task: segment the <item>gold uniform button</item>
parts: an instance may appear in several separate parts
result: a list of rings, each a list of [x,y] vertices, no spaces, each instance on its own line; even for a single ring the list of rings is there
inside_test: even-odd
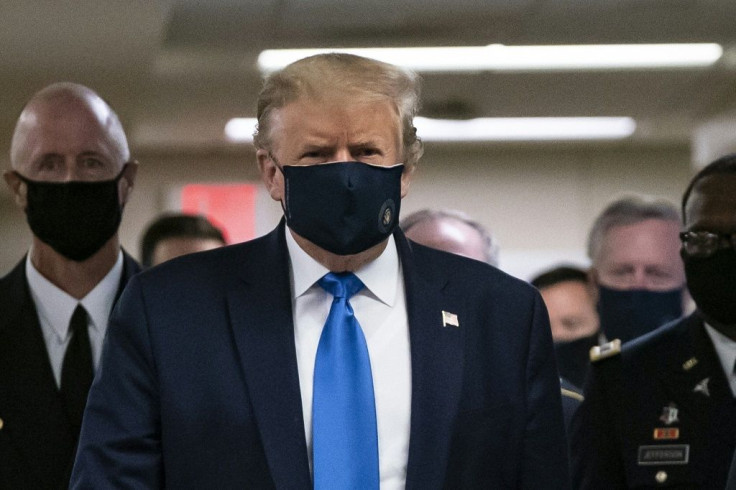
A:
[[[668,476],[666,472],[664,471],[658,471],[655,476],[655,480],[659,483],[665,483],[667,480]]]
[[[2,418],[0,418],[0,430],[2,430],[4,426],[4,422]]]

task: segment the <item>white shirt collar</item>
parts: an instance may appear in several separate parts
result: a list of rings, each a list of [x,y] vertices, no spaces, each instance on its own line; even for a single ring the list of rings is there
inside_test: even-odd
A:
[[[387,246],[379,257],[361,267],[355,273],[369,291],[379,300],[389,306],[393,306],[396,296],[397,281],[399,272],[399,259],[393,234],[388,239]],[[302,295],[322,277],[330,271],[310,256],[297,244],[287,226],[285,232],[288,251],[290,256],[293,285],[293,294],[295,298]]]
[[[98,330],[106,328],[108,318],[121,281],[123,270],[123,254],[120,250],[117,260],[111,269],[101,281],[82,299],[78,300],[59,288],[42,275],[32,264],[30,251],[26,259],[26,274],[29,286],[39,317],[48,324],[52,326],[54,332],[61,341],[67,338],[71,317],[78,304],[82,303],[89,316],[90,326]]]
[[[720,361],[727,379],[731,380],[734,376],[734,366],[736,362],[736,342],[723,334],[705,322],[704,324],[708,334],[711,339],[718,357]]]

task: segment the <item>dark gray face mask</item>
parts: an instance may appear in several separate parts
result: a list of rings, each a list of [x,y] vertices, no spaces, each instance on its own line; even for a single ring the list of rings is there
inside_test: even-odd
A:
[[[285,181],[285,196],[283,204],[287,224],[293,231],[321,248],[338,255],[352,255],[366,250],[386,239],[393,231],[398,222],[401,197],[401,179],[404,168],[403,164],[386,167],[352,161],[312,165],[279,166]]]
[[[601,328],[609,340],[617,338],[624,342],[628,341],[645,334],[669,322],[678,318],[682,315],[682,288],[665,291],[633,290],[619,290],[599,285],[599,299],[597,307],[600,319]]]
[[[95,254],[117,231],[121,221],[122,209],[119,200],[118,183],[126,167],[114,179],[102,181],[84,181],[52,182],[32,180],[14,172],[27,185],[27,205],[25,211],[30,228],[36,237],[60,254],[72,260],[81,262]]]

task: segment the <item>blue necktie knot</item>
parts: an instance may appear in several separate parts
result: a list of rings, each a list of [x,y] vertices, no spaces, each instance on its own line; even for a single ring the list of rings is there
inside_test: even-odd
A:
[[[336,273],[331,272],[326,274],[317,283],[325,290],[331,294],[336,298],[344,298],[349,300],[353,295],[362,290],[364,286],[361,280],[354,274],[350,272]]]

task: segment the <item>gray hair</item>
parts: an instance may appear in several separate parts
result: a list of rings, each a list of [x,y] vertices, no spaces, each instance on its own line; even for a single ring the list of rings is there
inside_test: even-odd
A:
[[[679,212],[676,206],[667,200],[654,198],[647,196],[631,195],[615,200],[608,205],[595,220],[589,234],[587,250],[588,256],[592,261],[596,263],[606,235],[613,227],[629,225],[652,219],[666,221],[673,221],[679,223],[680,219]]]
[[[257,129],[254,135],[254,144],[257,149],[271,150],[271,113],[302,97],[323,98],[350,96],[350,100],[364,101],[379,100],[390,100],[396,107],[401,127],[403,162],[408,170],[412,170],[423,153],[422,141],[417,137],[413,121],[419,109],[419,78],[415,73],[390,64],[367,58],[343,53],[328,53],[301,59],[270,75],[265,81],[257,101]]]
[[[498,240],[485,227],[465,213],[457,210],[441,209],[437,210],[429,209],[423,209],[410,214],[401,220],[399,226],[405,232],[417,224],[429,221],[434,221],[442,219],[452,219],[463,223],[476,230],[481,237],[484,245],[484,252],[485,260],[489,265],[498,266],[499,262],[499,248]]]

